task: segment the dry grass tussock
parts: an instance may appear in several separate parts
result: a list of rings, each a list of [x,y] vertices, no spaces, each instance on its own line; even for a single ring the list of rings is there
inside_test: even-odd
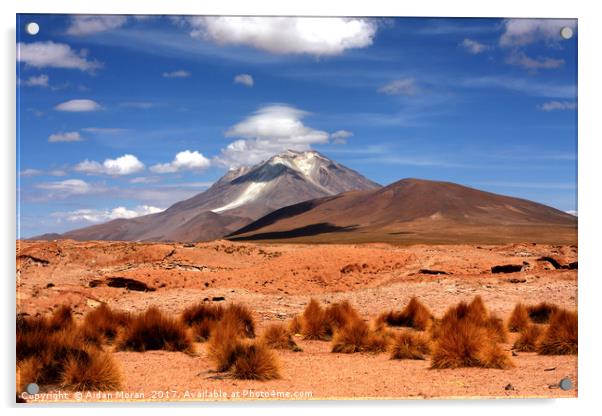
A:
[[[419,301],[416,297],[412,297],[406,307],[401,311],[391,311],[384,313],[377,319],[377,323],[385,323],[390,326],[398,326],[414,328],[414,329],[422,331],[427,329],[432,324],[433,316],[428,308]]]
[[[275,349],[289,349],[293,351],[298,352],[303,351],[296,343],[293,339],[291,333],[283,324],[277,323],[275,324],[271,324],[267,327],[263,333],[261,338],[264,343],[269,347]]]
[[[569,311],[565,309],[556,309],[553,313],[550,319],[550,323],[541,340],[538,347],[537,352],[542,355],[576,355],[578,352],[578,317],[577,312]]]
[[[69,308],[61,307],[50,318],[30,318],[22,316],[17,317],[16,347],[17,365],[17,387],[21,392],[28,383],[35,382],[43,387],[50,386],[66,389],[81,390],[115,390],[121,388],[121,374],[118,367],[110,355],[97,345],[88,342],[77,327],[71,315]]]
[[[113,343],[119,332],[128,326],[132,320],[130,314],[126,312],[112,310],[107,304],[102,304],[86,314],[81,328],[82,334],[84,338],[87,342],[99,345],[104,343],[109,344]]]
[[[432,355],[431,368],[479,367],[505,369],[513,366],[509,356],[505,353],[497,343],[502,336],[498,332],[505,329],[498,319],[490,317],[481,298],[477,296],[469,305],[462,301],[456,306],[449,309],[433,331],[434,342]]]
[[[517,303],[510,316],[507,327],[510,332],[520,332],[528,328],[531,323],[529,315],[526,306],[521,303]]]
[[[425,334],[409,330],[396,335],[394,338],[390,348],[391,354],[390,359],[401,359],[424,360],[431,351],[431,343],[429,337]]]
[[[392,335],[390,331],[379,331],[371,330],[367,324],[363,320],[358,319],[337,330],[332,341],[332,347],[331,351],[335,353],[348,353],[369,352],[376,353],[386,351],[391,341]]]
[[[540,325],[536,324],[531,324],[520,331],[519,338],[514,342],[513,347],[516,351],[523,352],[533,352],[537,351],[538,345],[541,338],[545,330]]]
[[[229,371],[234,378],[244,379],[267,380],[280,378],[280,366],[277,358],[274,352],[262,341],[251,341],[240,338],[237,326],[231,321],[226,321],[213,333],[209,340],[208,351],[209,357],[216,367],[216,371],[223,372]]]
[[[544,324],[549,323],[552,313],[558,309],[556,305],[544,301],[536,305],[527,306],[527,310],[530,318],[532,322],[540,324]]]
[[[121,333],[116,341],[116,348],[119,352],[125,350],[143,352],[149,350],[155,350],[178,351],[189,353],[193,352],[192,341],[184,324],[179,320],[166,315],[159,309],[155,307],[150,307],[149,309],[133,317],[130,323]]]

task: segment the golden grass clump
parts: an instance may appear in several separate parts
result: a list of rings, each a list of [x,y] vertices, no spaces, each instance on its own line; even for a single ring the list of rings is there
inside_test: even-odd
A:
[[[244,305],[234,304],[230,304],[224,309],[223,316],[219,322],[221,326],[224,324],[229,325],[236,330],[238,335],[242,337],[253,338],[255,337],[255,322],[251,310]]]
[[[550,319],[550,323],[543,336],[539,344],[537,351],[539,355],[576,355],[578,352],[578,317],[577,312],[570,311],[558,308],[554,311]]]
[[[58,309],[54,311],[47,324],[50,331],[56,331],[69,328],[73,328],[75,325],[75,321],[74,321],[71,308],[65,305],[61,305]]]
[[[290,333],[294,335],[299,334],[301,333],[302,323],[302,319],[299,315],[295,315],[291,320],[289,323],[289,329]]]
[[[121,374],[117,366],[110,355],[99,349],[87,346],[77,354],[74,354],[68,357],[64,364],[60,379],[60,384],[70,386],[75,390],[83,391],[94,390],[116,390],[120,388],[121,384]]]
[[[528,311],[524,304],[518,302],[512,312],[507,325],[510,332],[520,332],[528,328],[531,322]]]
[[[238,329],[233,321],[224,321],[209,338],[208,352],[210,360],[215,364],[217,371],[222,372],[230,371],[234,378],[246,379],[265,380],[280,378],[279,365],[276,355],[270,350],[266,344],[260,341],[250,342],[240,338]]]
[[[456,306],[449,309],[441,320],[435,327],[432,333],[434,341],[431,364],[431,368],[481,367],[502,369],[514,366],[509,357],[497,343],[500,339],[500,323],[498,319],[490,317],[481,298],[477,296],[469,305],[462,301]]]
[[[316,300],[312,298],[302,314],[301,321],[301,333],[305,339],[314,340],[329,340],[328,328],[326,320],[326,314],[324,310]]]
[[[219,321],[224,316],[224,308],[218,304],[199,303],[185,308],[181,315],[181,319],[186,325],[191,326],[195,324],[206,320],[215,321]]]
[[[538,345],[542,335],[544,331],[540,325],[536,324],[531,324],[520,331],[519,338],[514,342],[513,347],[516,351],[523,352],[533,352],[537,351]]]
[[[536,305],[527,306],[527,310],[530,318],[532,322],[541,324],[545,324],[549,323],[552,313],[558,309],[556,305],[544,301]]]
[[[390,332],[376,331],[370,330],[369,326],[363,321],[358,319],[348,324],[336,331],[332,341],[332,347],[331,351],[334,353],[383,352],[387,350],[391,337]]]
[[[420,331],[425,330],[432,324],[433,316],[428,308],[419,301],[416,297],[412,297],[406,307],[401,311],[390,311],[382,314],[377,320],[377,324],[383,322],[390,326],[397,326],[410,327]]]
[[[186,326],[190,327],[193,335],[194,341],[201,342],[207,341],[210,337],[212,331],[216,328],[217,324],[224,316],[224,308],[220,305],[201,303],[187,307],[182,313],[181,318],[182,321]]]
[[[430,340],[427,336],[421,333],[413,331],[404,331],[395,336],[390,349],[391,351],[390,359],[401,359],[424,360],[431,351]]]
[[[167,316],[159,309],[155,307],[151,307],[145,311],[136,315],[120,335],[116,341],[116,349],[119,351],[135,351],[142,352],[150,350],[183,351],[181,352],[191,353],[193,348],[191,339],[184,325],[180,320]]]
[[[282,324],[276,323],[268,326],[263,333],[261,338],[264,343],[269,347],[275,349],[288,349],[292,350],[296,352],[301,351],[301,349],[292,338],[291,334],[287,328]]]
[[[128,326],[131,321],[131,317],[129,313],[125,312],[112,310],[109,306],[104,303],[86,314],[82,325],[80,329],[85,341],[98,345],[105,343],[112,343],[116,338],[119,331]]]
[[[325,312],[325,316],[327,328],[327,333],[331,336],[334,332],[348,324],[361,319],[357,312],[347,300],[334,303],[326,308]]]
[[[249,342],[248,341],[239,345],[236,350],[235,357],[231,372],[234,378],[252,380],[258,380],[262,381],[276,379],[280,379],[280,365],[274,352],[261,342]]]
[[[35,382],[42,386],[58,386],[65,389],[88,390],[104,390],[119,389],[121,385],[121,373],[110,355],[99,347],[88,343],[77,329],[74,322],[64,307],[49,319],[19,317],[16,336],[17,376],[17,385],[20,391],[29,383]]]

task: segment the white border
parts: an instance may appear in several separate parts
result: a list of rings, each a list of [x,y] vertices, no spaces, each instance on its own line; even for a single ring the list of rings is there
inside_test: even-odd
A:
[[[0,251],[4,273],[2,277],[4,301],[3,306],[6,331],[2,348],[2,393],[4,406],[11,406],[14,399],[14,342],[15,177],[15,13],[74,13],[188,14],[382,16],[562,17],[579,19],[579,205],[579,310],[581,334],[579,361],[579,399],[549,400],[460,401],[398,402],[322,402],[283,404],[279,403],[255,404],[206,404],[156,407],[144,406],[143,412],[152,415],[165,413],[167,407],[178,413],[261,414],[279,414],[336,413],[343,409],[351,414],[371,412],[372,407],[380,413],[419,412],[423,415],[453,412],[467,414],[492,415],[529,411],[550,414],[579,414],[600,406],[600,394],[597,390],[602,375],[600,365],[600,306],[596,301],[602,294],[599,254],[601,233],[600,220],[600,199],[602,175],[600,171],[600,143],[602,139],[598,100],[601,96],[600,77],[602,70],[600,55],[601,23],[594,2],[560,1],[530,2],[523,0],[508,0],[495,2],[460,0],[423,0],[403,3],[383,0],[357,1],[345,0],[307,0],[295,2],[272,0],[236,1],[150,0],[105,0],[101,1],[37,0],[20,0],[13,2],[3,1],[1,6],[3,58],[1,67],[3,99],[2,123],[4,134],[1,141],[3,164],[2,245]],[[36,410],[50,415],[79,414],[102,414],[114,410],[104,407],[87,408],[75,407],[43,409],[31,407],[16,409],[12,407],[9,412],[30,413]]]

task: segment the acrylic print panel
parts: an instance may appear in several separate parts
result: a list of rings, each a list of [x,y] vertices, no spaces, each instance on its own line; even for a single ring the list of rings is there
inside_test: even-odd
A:
[[[576,204],[577,22],[569,19],[327,18],[203,16],[47,15],[17,16],[18,239],[17,244],[17,398],[29,402],[175,401],[568,397],[577,397],[577,208]]]

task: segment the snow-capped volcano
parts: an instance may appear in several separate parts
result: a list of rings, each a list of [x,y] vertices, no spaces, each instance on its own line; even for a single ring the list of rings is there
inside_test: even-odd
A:
[[[189,199],[177,203],[160,213],[129,219],[122,219],[65,233],[62,237],[84,240],[113,240],[196,241],[219,238],[277,209],[303,201],[353,190],[363,190],[374,189],[380,186],[352,170],[314,151],[298,151],[288,150],[252,167],[242,167],[230,170],[207,190]]]

